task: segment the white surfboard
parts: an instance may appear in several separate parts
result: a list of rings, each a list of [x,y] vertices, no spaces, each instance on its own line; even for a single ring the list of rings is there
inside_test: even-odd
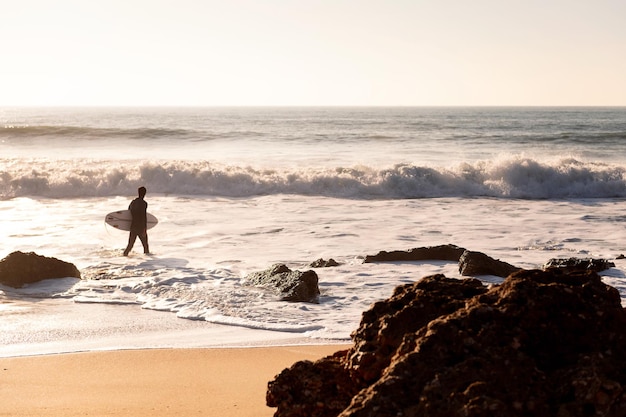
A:
[[[130,210],[122,210],[118,211],[112,212],[106,215],[105,219],[105,223],[111,226],[120,230],[126,231],[130,231],[132,216]],[[153,215],[147,212],[147,229],[151,229],[158,224],[158,219]]]

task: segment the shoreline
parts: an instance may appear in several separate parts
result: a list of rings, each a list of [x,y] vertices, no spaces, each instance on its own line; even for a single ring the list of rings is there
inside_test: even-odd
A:
[[[325,339],[308,337],[301,333],[292,333],[210,323],[205,321],[183,319],[170,312],[144,309],[135,304],[125,305],[98,303],[77,303],[67,299],[46,298],[33,300],[9,299],[9,307],[3,311],[3,320],[0,324],[0,358],[124,350],[195,348],[244,348],[291,345],[323,345],[350,344],[350,339]]]
[[[0,396],[0,416],[118,416],[151,416],[218,415],[228,417],[255,417],[272,416],[276,409],[265,406],[265,395],[268,382],[284,369],[301,360],[316,360],[348,348],[349,344],[327,344],[323,345],[295,345],[254,347],[168,348],[115,350],[8,357],[0,358],[1,385]]]

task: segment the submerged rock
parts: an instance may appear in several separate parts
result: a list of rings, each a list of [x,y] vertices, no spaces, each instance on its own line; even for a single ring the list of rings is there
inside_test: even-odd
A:
[[[245,283],[248,285],[261,286],[269,289],[275,292],[280,296],[281,300],[296,302],[317,302],[320,293],[318,285],[318,276],[314,271],[310,270],[302,272],[290,270],[285,264],[276,264],[264,271],[252,273],[245,277]]]
[[[337,262],[332,258],[325,260],[322,258],[320,258],[310,264],[309,266],[313,268],[320,268],[335,267],[341,265]]]
[[[381,251],[375,255],[367,255],[363,263],[402,261],[440,260],[445,260],[458,262],[465,249],[451,244],[442,245],[427,247],[420,247],[411,249],[407,251],[393,251],[389,252],[385,251]]]
[[[26,253],[17,251],[10,254],[0,261],[0,283],[6,285],[16,288],[22,287],[23,285],[47,279],[72,277],[77,278],[82,278],[79,271],[73,264],[55,258],[42,256],[32,252]]]
[[[584,271],[585,270],[589,270],[597,272],[600,272],[615,266],[614,263],[605,259],[589,259],[574,258],[562,259],[552,258],[543,267],[543,269],[556,268],[566,269],[571,271],[576,270]]]
[[[465,276],[488,275],[493,275],[505,277],[514,272],[520,270],[520,268],[499,260],[494,259],[480,252],[470,251],[452,244],[414,248],[407,251],[381,251],[375,255],[367,255],[363,263],[403,261],[412,261],[435,260],[454,261],[459,263],[459,270],[461,274]]]
[[[267,405],[277,408],[276,417],[306,417],[476,416],[529,416],[542,417],[625,416],[626,409],[626,316],[617,290],[604,284],[595,272],[552,269],[515,272],[500,285],[489,288],[473,279],[457,280],[439,275],[425,278],[419,282],[398,287],[390,299],[373,305],[363,316],[360,326],[352,335],[354,347],[315,362],[300,362],[285,370],[268,384]]]

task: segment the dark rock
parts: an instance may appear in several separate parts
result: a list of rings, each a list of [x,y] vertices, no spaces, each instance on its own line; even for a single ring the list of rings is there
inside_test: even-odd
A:
[[[364,314],[359,329],[353,333],[354,345],[348,352],[339,352],[314,363],[302,362],[284,371],[268,385],[267,404],[278,408],[275,417],[388,417],[401,415],[406,417],[463,416],[541,417],[626,416],[626,316],[617,290],[604,284],[594,271],[545,270],[520,271],[508,276],[502,284],[488,289],[472,279],[456,280],[437,275],[416,283],[399,287],[390,299],[376,304]]]
[[[579,270],[581,271],[588,270],[600,272],[615,266],[614,263],[604,259],[586,259],[574,258],[562,259],[552,258],[543,267],[543,269],[555,268],[566,269],[570,271]]]
[[[276,407],[280,410],[293,410],[286,415],[313,417],[335,416],[345,409],[351,400],[361,388],[353,384],[349,370],[342,364],[347,351],[341,351],[325,360],[316,362],[304,361],[297,362],[292,367],[281,372],[273,381],[268,384],[268,390],[266,394],[266,404],[271,407]],[[336,383],[328,383],[332,380]]]
[[[507,263],[492,258],[480,252],[469,251],[463,248],[449,244],[436,246],[415,248],[407,251],[391,251],[393,252],[382,251],[375,255],[367,255],[363,263],[381,262],[404,261],[442,260],[459,262],[459,269],[461,274],[465,276],[490,275],[505,277],[514,272],[521,269]]]
[[[442,314],[449,314],[464,306],[468,299],[488,290],[478,279],[466,279],[462,280],[447,278],[442,274],[425,277],[416,283],[398,286],[389,300],[374,303],[370,309],[363,314],[360,327],[351,336],[355,345],[349,356],[349,366],[359,378],[367,382],[375,381],[388,365],[392,355],[401,343],[406,334],[417,331]]]
[[[451,244],[445,245],[414,248],[407,251],[393,251],[389,252],[385,251],[381,251],[375,255],[367,255],[365,258],[364,263],[382,262],[403,261],[439,260],[453,261],[458,262],[465,249]]]
[[[250,274],[244,279],[247,285],[261,286],[270,289],[278,294],[283,301],[302,302],[317,302],[320,293],[318,285],[318,276],[314,271],[310,270],[303,272],[290,270],[285,264],[276,264],[264,271]]]
[[[493,275],[501,277],[506,277],[512,273],[520,270],[520,268],[499,260],[494,259],[480,252],[468,251],[466,250],[459,259],[459,272],[464,276]]]
[[[72,264],[55,258],[38,255],[32,252],[26,253],[17,251],[10,254],[0,261],[0,283],[6,285],[16,288],[22,287],[23,285],[47,279],[72,277],[79,278],[81,277],[79,270]]]
[[[327,260],[320,258],[309,265],[310,267],[315,268],[335,267],[341,265],[335,261],[335,260],[331,258]]]
[[[623,254],[621,254],[617,256],[616,259],[620,260],[625,259],[626,259],[626,256]]]

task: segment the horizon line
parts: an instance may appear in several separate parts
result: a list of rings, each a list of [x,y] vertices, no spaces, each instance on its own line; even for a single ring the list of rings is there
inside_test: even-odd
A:
[[[442,104],[430,105],[426,104],[404,105],[360,104],[301,104],[303,105],[287,104],[283,105],[277,104],[258,105],[250,104],[226,104],[222,105],[218,104],[0,104],[0,108],[621,108],[626,107],[626,104],[613,105],[581,104],[501,104],[465,104],[461,105],[449,104]]]

